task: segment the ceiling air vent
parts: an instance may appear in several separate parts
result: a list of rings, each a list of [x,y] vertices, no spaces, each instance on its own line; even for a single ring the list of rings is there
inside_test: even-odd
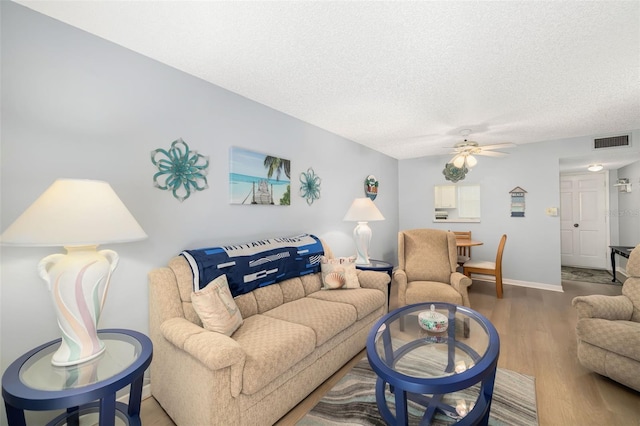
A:
[[[629,135],[623,135],[621,136],[617,136],[601,138],[594,139],[594,149],[600,149],[620,147],[626,147],[630,146]]]

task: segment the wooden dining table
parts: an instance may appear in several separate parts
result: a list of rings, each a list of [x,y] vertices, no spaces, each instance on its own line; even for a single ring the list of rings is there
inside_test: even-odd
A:
[[[458,238],[460,239],[456,239],[456,246],[459,247],[469,247],[483,245],[483,242],[475,240]]]

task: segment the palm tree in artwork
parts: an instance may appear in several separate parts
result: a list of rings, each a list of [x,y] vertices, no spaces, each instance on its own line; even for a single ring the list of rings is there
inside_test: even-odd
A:
[[[267,170],[267,177],[271,178],[275,172],[276,176],[276,180],[279,180],[283,171],[286,177],[290,179],[290,160],[288,160],[270,156],[266,156],[264,160],[264,165]]]

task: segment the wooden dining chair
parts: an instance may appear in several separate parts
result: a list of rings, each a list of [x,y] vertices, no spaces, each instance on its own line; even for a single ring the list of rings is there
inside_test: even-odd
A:
[[[505,233],[501,238],[498,248],[495,262],[478,260],[470,260],[464,263],[463,268],[463,274],[471,278],[471,274],[476,274],[491,275],[495,277],[496,285],[497,298],[501,299],[503,296],[502,273],[502,258],[507,236]]]
[[[470,260],[471,255],[470,251],[472,247],[464,246],[457,246],[458,258],[458,265],[462,266],[466,262]],[[471,240],[471,231],[452,231],[455,235],[457,240]]]

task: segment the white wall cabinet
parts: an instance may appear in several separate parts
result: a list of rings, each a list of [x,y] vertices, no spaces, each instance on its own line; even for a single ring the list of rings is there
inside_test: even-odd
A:
[[[434,187],[435,195],[434,202],[435,200],[435,208],[456,208],[456,185],[439,185]]]

